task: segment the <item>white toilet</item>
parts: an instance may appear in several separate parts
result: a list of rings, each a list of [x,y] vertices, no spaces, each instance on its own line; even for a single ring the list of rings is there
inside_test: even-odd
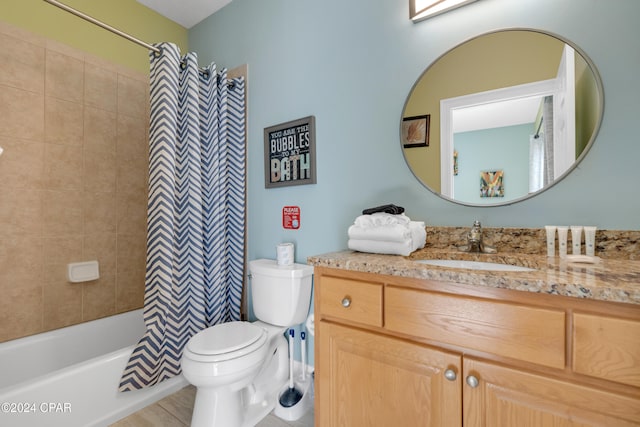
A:
[[[185,347],[181,363],[184,376],[197,390],[191,423],[191,427],[253,427],[276,406],[280,392],[286,388],[289,373],[288,344],[283,333],[290,327],[305,322],[309,310],[312,284],[313,267],[301,264],[281,266],[274,260],[260,259],[248,262],[251,275],[252,304],[255,315],[259,320],[254,322],[231,322],[212,326],[194,335]]]

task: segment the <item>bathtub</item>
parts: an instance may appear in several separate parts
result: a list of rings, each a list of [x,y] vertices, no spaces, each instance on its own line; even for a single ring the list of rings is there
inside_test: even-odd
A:
[[[25,427],[39,426],[68,427],[106,426],[182,388],[188,384],[182,375],[162,382],[148,389],[119,393],[118,388],[121,374],[134,347],[145,331],[141,310],[137,310],[0,344],[0,426]]]

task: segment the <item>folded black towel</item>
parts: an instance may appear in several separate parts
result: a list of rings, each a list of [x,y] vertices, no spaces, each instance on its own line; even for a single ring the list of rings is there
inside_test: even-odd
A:
[[[402,207],[391,204],[387,204],[371,208],[364,209],[362,212],[363,215],[369,215],[375,213],[382,212],[392,214],[402,214],[406,210]]]

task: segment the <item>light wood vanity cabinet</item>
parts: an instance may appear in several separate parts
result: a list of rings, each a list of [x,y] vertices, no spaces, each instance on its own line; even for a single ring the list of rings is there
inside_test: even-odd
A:
[[[487,427],[640,426],[640,306],[608,303],[506,290],[489,289],[319,267],[315,267],[316,370],[315,425],[320,427],[401,426],[478,426]]]

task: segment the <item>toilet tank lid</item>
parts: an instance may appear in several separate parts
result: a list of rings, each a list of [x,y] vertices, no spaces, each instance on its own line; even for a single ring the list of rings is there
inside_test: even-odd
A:
[[[295,263],[291,265],[278,265],[276,260],[266,259],[257,259],[249,262],[249,269],[252,274],[259,274],[274,277],[293,278],[297,278],[311,276],[313,273],[313,266]]]

